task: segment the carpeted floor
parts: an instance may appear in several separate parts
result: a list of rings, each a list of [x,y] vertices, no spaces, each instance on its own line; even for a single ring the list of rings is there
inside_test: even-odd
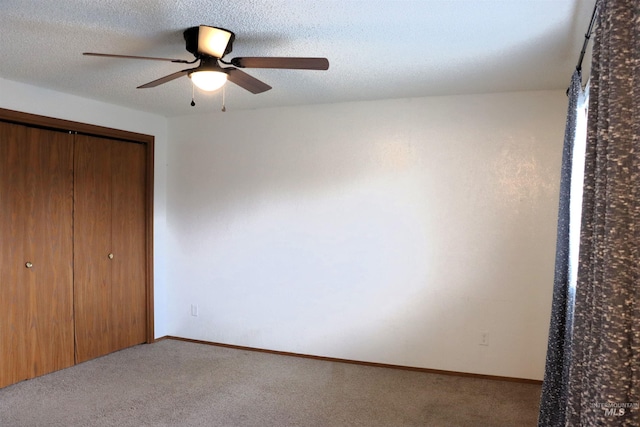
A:
[[[164,340],[153,344],[137,346],[48,375],[0,389],[0,427],[105,426],[260,426],[316,426],[321,427],[356,426],[460,426],[479,427],[502,426],[524,427],[536,425],[540,387],[536,385],[424,373],[284,356],[218,347],[173,340]]]

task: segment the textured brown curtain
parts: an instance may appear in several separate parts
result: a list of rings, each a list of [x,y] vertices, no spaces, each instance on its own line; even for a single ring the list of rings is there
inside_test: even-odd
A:
[[[640,426],[640,48],[640,0],[599,0],[599,12],[593,49],[580,249],[567,393],[566,426]]]

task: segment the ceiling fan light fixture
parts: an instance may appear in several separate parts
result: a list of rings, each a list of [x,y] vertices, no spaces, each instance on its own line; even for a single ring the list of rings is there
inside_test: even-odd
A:
[[[205,91],[214,91],[223,87],[227,80],[254,94],[259,94],[271,89],[269,85],[239,69],[242,68],[261,68],[326,70],[330,67],[327,58],[303,57],[244,57],[234,58],[229,61],[221,59],[230,52],[236,35],[232,32],[223,28],[201,25],[187,28],[183,33],[186,50],[194,56],[193,60],[176,59],[156,57],[124,55],[87,52],[83,55],[122,58],[153,60],[187,64],[193,64],[200,61],[199,65],[194,68],[180,70],[137,87],[139,89],[156,87],[184,76],[189,76],[192,80],[192,84]],[[233,65],[222,68],[219,64]]]
[[[233,33],[220,28],[201,25],[198,31],[198,52],[217,58],[221,58],[225,55],[228,45]]]
[[[202,90],[207,91],[214,91],[222,87],[226,83],[227,79],[227,74],[221,71],[214,71],[207,70],[203,71],[195,71],[189,74],[189,76],[195,85]]]

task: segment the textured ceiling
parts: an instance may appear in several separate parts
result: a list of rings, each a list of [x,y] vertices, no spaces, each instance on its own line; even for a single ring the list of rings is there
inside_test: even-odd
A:
[[[330,59],[329,71],[244,69],[273,87],[269,92],[254,95],[230,83],[226,87],[226,110],[406,97],[566,88],[580,52],[595,0],[362,0],[64,0],[0,0],[0,77],[167,116],[220,111],[222,95],[195,91],[196,107],[190,107],[192,87],[190,79],[183,77],[152,89],[135,89],[139,85],[190,66],[163,62],[81,56],[84,51],[189,59],[193,58],[185,49],[182,30],[202,24],[228,28],[237,34],[233,50],[225,59],[241,56],[321,56]]]

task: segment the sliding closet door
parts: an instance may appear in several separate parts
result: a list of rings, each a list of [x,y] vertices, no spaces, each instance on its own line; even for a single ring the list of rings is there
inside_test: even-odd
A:
[[[0,382],[0,387],[73,365],[73,275],[72,271],[73,145],[72,137],[67,133],[39,129],[0,122]]]
[[[146,314],[145,173],[145,145],[136,144],[77,134],[75,144],[75,183],[74,238],[76,345],[76,361],[81,362],[146,341]]]

